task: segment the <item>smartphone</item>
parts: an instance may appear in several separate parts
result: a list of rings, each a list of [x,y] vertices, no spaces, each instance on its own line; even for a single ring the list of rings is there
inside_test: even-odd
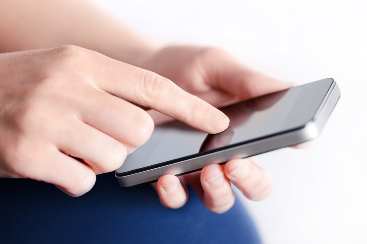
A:
[[[119,183],[123,188],[157,181],[164,174],[182,175],[201,170],[204,166],[215,163],[224,163],[231,159],[248,157],[290,146],[299,144],[313,139],[318,136],[332,112],[340,97],[340,91],[335,81],[331,77],[285,90],[273,93],[225,107],[221,109],[230,119],[230,126],[224,131],[217,134],[209,134],[192,128],[179,121],[175,121],[157,126],[148,141],[127,157],[124,163],[115,173]]]

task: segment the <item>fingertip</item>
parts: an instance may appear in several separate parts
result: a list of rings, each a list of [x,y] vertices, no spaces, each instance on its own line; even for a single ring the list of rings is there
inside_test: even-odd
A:
[[[157,185],[157,190],[162,204],[167,207],[170,208],[176,209],[181,207],[186,203],[187,197],[186,192],[181,184],[180,180],[176,176],[172,175],[164,175],[158,180]]]
[[[207,208],[212,212],[218,214],[223,214],[225,213],[232,208],[235,202],[235,197],[231,197],[225,205],[217,207],[211,208]]]
[[[259,186],[259,188],[253,192],[255,194],[253,194],[248,198],[251,200],[255,201],[259,201],[263,200],[269,196],[272,192],[274,187],[273,179],[273,175],[269,172],[265,170],[263,170],[264,177],[263,184]]]
[[[212,115],[210,117],[210,122],[211,126],[209,133],[214,134],[220,133],[228,128],[230,121],[229,117],[221,111],[216,108],[212,107],[217,111],[213,111]]]
[[[267,179],[263,185],[263,186],[253,192],[248,192],[247,198],[253,201],[261,201],[268,197],[273,191],[274,186],[273,182],[273,178],[271,174],[269,172],[265,171],[264,173],[268,176],[266,176]]]
[[[69,180],[72,181],[73,179],[74,184],[69,184],[59,185],[55,185],[56,187],[68,195],[72,197],[79,197],[89,192],[94,186],[96,182],[96,175],[93,170],[92,170],[88,168],[88,169],[83,172],[80,172],[80,173],[79,177]]]
[[[80,197],[84,195],[90,191],[91,191],[94,185],[94,182],[91,186],[86,189],[78,190],[80,189],[75,190],[73,189],[69,190],[61,186],[54,185],[57,187],[57,188],[66,194],[72,197]]]
[[[202,185],[205,193],[204,196],[203,201],[207,209],[215,213],[219,214],[223,213],[227,211],[233,206],[235,199],[229,179],[224,175],[224,166],[217,164],[207,165],[202,171],[201,178]]]
[[[227,177],[235,184],[248,199],[255,201],[259,201],[264,199],[271,194],[273,187],[273,178],[271,174],[262,168],[256,165],[253,161],[253,159],[235,159],[227,163],[225,168]]]
[[[70,196],[71,197],[75,197],[73,198],[79,197],[87,193],[89,191],[81,193],[77,193],[70,191],[67,190],[62,187],[55,185],[56,187],[64,193]]]

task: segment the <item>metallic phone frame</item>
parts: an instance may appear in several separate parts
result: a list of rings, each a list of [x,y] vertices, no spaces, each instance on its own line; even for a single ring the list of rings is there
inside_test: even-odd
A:
[[[323,100],[314,117],[301,127],[277,134],[254,140],[241,142],[240,145],[232,145],[229,147],[224,147],[216,151],[214,150],[195,157],[190,156],[182,158],[180,161],[174,162],[169,161],[122,173],[114,173],[121,187],[128,187],[157,181],[159,177],[165,174],[182,175],[201,170],[204,166],[215,163],[222,163],[234,158],[244,158],[295,145],[314,139],[320,134],[325,124],[330,116],[340,97],[340,89],[334,80]]]

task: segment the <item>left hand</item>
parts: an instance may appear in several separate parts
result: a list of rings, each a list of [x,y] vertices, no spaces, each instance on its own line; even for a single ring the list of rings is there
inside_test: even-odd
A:
[[[171,80],[188,92],[195,95],[217,107],[224,106],[273,92],[289,88],[293,84],[272,78],[243,65],[218,48],[196,47],[168,47],[147,56],[142,61],[139,66],[157,73]],[[229,160],[225,165],[213,164],[204,167],[201,172],[191,173],[178,178],[173,175],[163,175],[157,183],[156,188],[160,197],[162,204],[171,208],[178,208],[184,205],[187,200],[187,192],[185,184],[187,182],[195,189],[208,209],[216,213],[223,213],[230,209],[235,200],[230,181],[236,185],[249,200],[262,200],[271,193],[273,186],[272,176],[262,168],[251,158]]]

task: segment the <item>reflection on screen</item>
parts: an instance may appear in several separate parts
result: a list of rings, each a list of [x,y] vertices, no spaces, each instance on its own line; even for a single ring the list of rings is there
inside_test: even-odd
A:
[[[300,126],[312,117],[322,101],[326,90],[330,87],[330,83],[325,82],[320,85],[320,83],[316,82],[275,93],[250,100],[226,107],[221,109],[230,119],[230,127],[221,133],[212,135],[196,130],[180,122],[176,121],[164,124],[156,127],[151,137],[147,142],[128,157],[124,164],[117,172],[120,173],[155,164],[183,157],[229,145],[244,142],[294,128]]]

